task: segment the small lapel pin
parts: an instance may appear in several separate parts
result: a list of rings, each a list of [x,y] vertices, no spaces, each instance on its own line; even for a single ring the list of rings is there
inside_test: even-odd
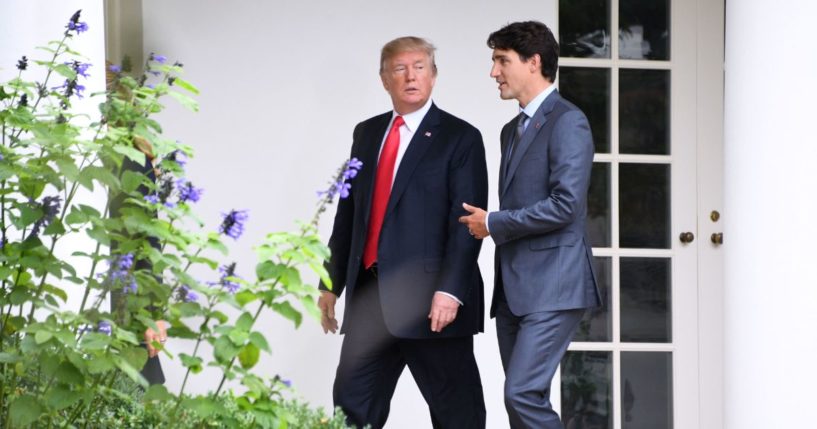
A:
[[[431,137],[431,133],[430,131],[426,131],[424,135],[427,137]]]
[[[541,127],[541,123],[539,122],[538,121],[535,125],[535,128],[538,129]]]

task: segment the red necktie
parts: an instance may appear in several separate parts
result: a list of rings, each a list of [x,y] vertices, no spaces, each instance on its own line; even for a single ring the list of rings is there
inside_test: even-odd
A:
[[[394,120],[380,155],[375,178],[374,191],[367,236],[363,257],[364,267],[369,269],[377,260],[377,253],[380,233],[382,226],[391,191],[394,169],[400,141],[399,129],[404,123],[402,116],[397,116]]]

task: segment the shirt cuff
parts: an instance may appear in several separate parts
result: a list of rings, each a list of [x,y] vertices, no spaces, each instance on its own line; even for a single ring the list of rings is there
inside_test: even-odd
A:
[[[444,294],[445,295],[450,297],[460,304],[461,307],[463,305],[462,301],[455,296],[449,293],[441,291],[436,291],[436,293]]]
[[[487,230],[489,235],[490,235],[489,220],[490,214],[492,213],[488,212],[487,211],[485,219],[485,224],[486,230]]]

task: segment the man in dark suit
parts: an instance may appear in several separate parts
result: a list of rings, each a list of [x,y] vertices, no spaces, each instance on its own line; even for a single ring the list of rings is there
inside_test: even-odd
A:
[[[501,99],[516,99],[522,113],[503,127],[501,134],[502,155],[499,182],[499,211],[489,213],[471,205],[464,205],[471,214],[460,219],[477,239],[482,239],[490,235],[496,244],[495,282],[491,316],[497,318],[497,332],[502,362],[506,374],[505,401],[511,428],[555,429],[564,427],[549,400],[551,380],[586,309],[600,305],[600,298],[593,271],[591,247],[585,232],[586,204],[593,157],[593,143],[587,119],[577,107],[562,98],[553,85],[557,73],[559,50],[554,36],[544,24],[537,22],[512,23],[489,36],[488,46],[493,49],[491,76],[498,81]]]
[[[436,107],[430,98],[437,74],[433,46],[422,38],[402,37],[385,44],[381,53],[381,80],[392,101],[394,110],[359,123],[354,130],[351,155],[364,164],[354,181],[349,198],[340,200],[329,245],[332,253],[328,266],[333,288],[321,287],[320,305],[324,331],[337,331],[334,309],[336,297],[346,291],[346,307],[341,333],[345,333],[333,391],[334,403],[343,409],[350,424],[361,427],[367,423],[378,429],[385,424],[396,382],[407,364],[430,409],[434,428],[485,428],[485,411],[481,383],[473,352],[473,335],[483,330],[483,285],[477,262],[480,246],[457,221],[465,212],[460,205],[467,201],[487,202],[487,174],[483,142],[478,129]]]

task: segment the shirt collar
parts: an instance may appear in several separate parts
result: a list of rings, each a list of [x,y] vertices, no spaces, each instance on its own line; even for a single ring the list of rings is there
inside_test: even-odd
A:
[[[430,97],[424,106],[417,110],[408,114],[400,115],[395,111],[392,112],[392,123],[396,116],[402,116],[405,122],[405,126],[407,127],[410,132],[415,132],[417,128],[418,128],[424,117],[429,110],[432,104],[431,98]]]
[[[552,84],[540,93],[529,103],[523,108],[520,107],[520,112],[524,112],[527,117],[531,118],[539,108],[544,101],[549,95],[555,91],[556,86]]]

